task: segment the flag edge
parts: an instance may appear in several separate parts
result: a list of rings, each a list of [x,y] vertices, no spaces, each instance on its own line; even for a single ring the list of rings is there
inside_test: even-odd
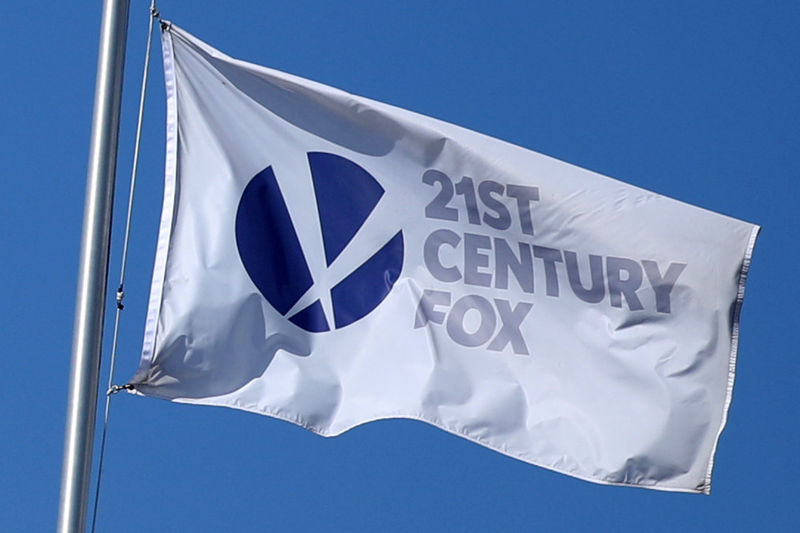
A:
[[[728,375],[726,389],[726,395],[723,408],[720,425],[716,434],[708,462],[704,483],[702,487],[702,494],[711,495],[711,485],[713,469],[715,464],[715,456],[721,435],[726,425],[732,401],[738,355],[741,311],[744,299],[746,282],[749,272],[756,241],[761,229],[760,225],[753,225],[750,234],[740,268],[736,300],[734,305],[731,328],[731,346],[728,364]]]
[[[613,481],[579,474],[552,466],[539,463],[512,453],[456,428],[448,427],[438,421],[427,418],[420,414],[403,412],[380,415],[357,423],[335,432],[309,423],[300,417],[293,417],[274,409],[228,403],[214,400],[199,402],[186,398],[172,397],[154,392],[153,387],[139,383],[126,391],[137,396],[169,401],[178,404],[233,409],[290,423],[323,438],[332,438],[340,436],[353,429],[373,422],[402,419],[422,422],[457,437],[462,438],[479,446],[512,459],[568,477],[599,485],[624,487],[655,490],[663,492],[694,494],[708,494],[702,486],[694,487],[684,487]]]
[[[178,123],[177,110],[177,90],[172,37],[170,30],[170,23],[166,22],[162,26],[162,50],[165,88],[166,92],[166,131],[164,185],[164,193],[150,289],[143,342],[138,368],[130,383],[135,383],[145,379],[145,375],[151,366],[155,355],[157,329],[161,308],[168,253],[172,235],[172,229],[176,196],[177,170]]]

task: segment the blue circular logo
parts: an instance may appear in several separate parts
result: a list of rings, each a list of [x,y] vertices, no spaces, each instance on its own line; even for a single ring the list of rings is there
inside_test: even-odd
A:
[[[357,267],[329,287],[317,286],[272,167],[267,167],[253,177],[244,190],[237,210],[235,227],[238,252],[247,273],[263,296],[277,311],[299,327],[310,332],[323,332],[344,327],[366,316],[383,301],[400,275],[403,263],[404,244],[402,231],[398,231]],[[369,219],[384,192],[383,187],[365,170],[350,160],[331,153],[309,152],[307,156],[313,184],[327,267],[331,267],[340,256],[347,255],[348,246]]]

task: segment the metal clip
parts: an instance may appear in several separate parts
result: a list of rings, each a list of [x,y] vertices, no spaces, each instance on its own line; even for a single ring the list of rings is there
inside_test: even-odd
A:
[[[131,384],[126,384],[124,385],[113,385],[109,388],[107,392],[107,396],[110,396],[119,392],[123,390],[134,390],[134,386]]]
[[[116,294],[116,300],[117,308],[120,310],[124,309],[123,300],[125,295],[122,286],[120,286],[117,291]]]

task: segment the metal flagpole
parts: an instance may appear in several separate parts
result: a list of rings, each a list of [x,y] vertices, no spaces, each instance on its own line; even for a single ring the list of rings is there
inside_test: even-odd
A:
[[[129,0],[104,0],[100,36],[94,107],[88,166],[73,338],[58,524],[58,531],[64,533],[84,533],[87,514],[97,400],[109,253],[123,73],[128,20]]]

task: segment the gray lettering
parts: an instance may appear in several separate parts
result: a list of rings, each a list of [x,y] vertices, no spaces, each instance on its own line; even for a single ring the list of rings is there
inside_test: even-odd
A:
[[[537,187],[514,185],[509,184],[506,188],[506,194],[510,197],[516,199],[521,228],[522,232],[528,235],[534,235],[534,231],[530,212],[531,202],[539,200],[539,191]]]
[[[687,265],[683,263],[671,263],[667,269],[666,274],[662,277],[659,271],[658,264],[654,261],[646,260],[642,260],[645,272],[649,281],[655,292],[657,311],[663,313],[670,313],[671,309],[670,294],[678,278]]]
[[[423,253],[426,266],[431,274],[439,281],[448,282],[454,282],[461,279],[461,274],[456,266],[446,267],[442,265],[439,255],[439,250],[442,245],[446,244],[454,248],[459,244],[461,239],[457,234],[450,230],[444,229],[439,229],[431,233],[425,241]]]
[[[482,217],[484,222],[491,227],[500,230],[507,230],[511,225],[511,218],[510,213],[505,204],[493,195],[503,196],[504,186],[497,182],[490,180],[486,180],[479,183],[478,192],[481,200],[484,206],[488,209],[494,211],[496,215],[485,212]]]
[[[469,223],[475,225],[480,225],[480,216],[478,208],[476,194],[473,180],[469,177],[465,176],[455,185],[455,193],[464,197],[465,206],[467,211],[468,219]]]
[[[488,236],[466,233],[464,235],[464,284],[486,287],[491,287],[492,273],[478,271],[482,267],[488,267],[489,263],[489,254],[480,253],[480,250],[491,250],[491,242]]]
[[[560,250],[538,246],[533,246],[533,252],[534,256],[543,260],[545,270],[546,284],[546,295],[555,297],[559,296],[559,289],[557,273],[555,262],[563,262]]]
[[[493,351],[502,351],[506,345],[510,343],[515,354],[524,355],[528,355],[529,353],[527,346],[519,328],[522,322],[532,307],[532,303],[521,302],[512,310],[509,302],[501,299],[494,300],[499,313],[502,325],[500,330],[494,338],[487,348]]]
[[[443,291],[431,290],[426,289],[420,299],[416,314],[414,327],[415,329],[426,325],[429,321],[438,324],[443,324],[445,317],[445,313],[434,308],[438,305],[449,307],[451,300],[451,294]]]
[[[489,301],[479,295],[470,295],[463,297],[455,302],[447,318],[446,328],[449,335],[455,342],[463,346],[474,347],[482,345],[488,341],[493,333],[496,325],[496,315]],[[480,313],[480,325],[474,333],[468,333],[464,327],[464,319],[467,312],[473,309]]]
[[[429,169],[422,175],[422,181],[427,184],[432,186],[436,183],[440,183],[440,191],[426,207],[425,214],[427,218],[455,221],[458,221],[458,210],[447,205],[454,195],[454,188],[452,182],[448,176],[442,172],[434,169]]]
[[[630,309],[633,310],[642,310],[643,307],[636,293],[642,282],[642,270],[638,262],[626,258],[612,257],[607,257],[606,261],[608,288],[610,301],[611,305],[618,308],[622,307],[621,296],[624,295]],[[621,276],[621,271],[625,271],[627,275],[624,280]]]
[[[524,243],[518,243],[519,251],[519,258],[515,255],[507,241],[501,238],[494,238],[495,258],[495,288],[508,289],[509,285],[509,270],[513,271],[514,276],[524,292],[529,293],[534,293],[534,280],[532,259],[532,255],[530,246]]]
[[[597,303],[603,300],[605,292],[603,273],[602,257],[597,255],[589,255],[589,265],[591,281],[591,288],[587,289],[582,285],[576,253],[571,251],[563,251],[570,286],[577,297],[582,300],[589,303]]]

